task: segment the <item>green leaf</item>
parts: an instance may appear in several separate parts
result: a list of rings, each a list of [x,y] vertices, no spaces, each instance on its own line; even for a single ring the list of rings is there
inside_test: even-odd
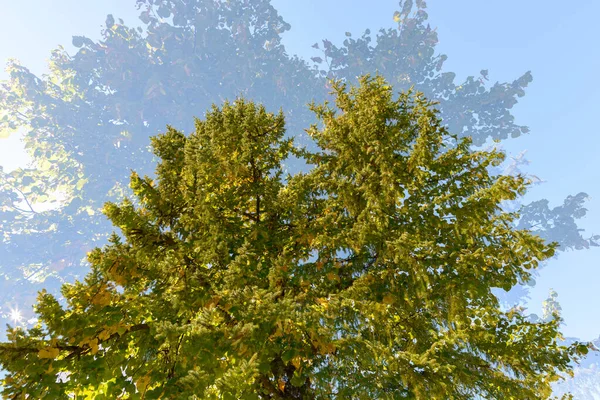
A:
[[[283,362],[287,363],[298,354],[297,353],[295,350],[296,349],[289,349],[287,350],[286,350],[282,353],[281,358]]]

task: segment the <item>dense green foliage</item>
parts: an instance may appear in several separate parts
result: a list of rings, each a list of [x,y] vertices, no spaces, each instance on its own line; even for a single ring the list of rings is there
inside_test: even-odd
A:
[[[323,126],[312,125],[307,131],[321,151],[295,147],[292,139],[284,139],[284,112],[275,115],[242,98],[207,112],[204,120],[196,119],[195,132],[188,136],[171,127],[151,141],[159,161],[155,181],[132,172],[130,186],[139,202],[105,203],[104,213],[125,237],[113,233],[107,246],[89,252],[91,271],[83,281],[62,286],[65,306],[47,292],[40,293],[36,306],[39,324],[30,330],[10,329],[10,341],[0,346],[0,362],[8,372],[3,393],[7,398],[63,398],[75,392],[78,398],[271,399],[473,399],[480,395],[490,399],[546,399],[551,395],[550,384],[570,368],[568,362],[587,352],[586,344],[559,345],[558,319],[532,324],[518,308],[503,312],[490,288],[510,289],[553,253],[557,243],[547,244],[538,236],[510,225],[517,214],[503,212],[498,203],[524,194],[527,182],[523,176],[491,176],[486,168],[504,160],[502,152],[470,151],[471,140],[450,134],[422,94],[403,93],[396,99],[383,78],[365,76],[349,92],[341,81],[333,83],[337,111],[326,104],[309,106]],[[314,166],[309,172],[284,176],[283,162],[291,153]],[[57,384],[57,373],[69,374]]]

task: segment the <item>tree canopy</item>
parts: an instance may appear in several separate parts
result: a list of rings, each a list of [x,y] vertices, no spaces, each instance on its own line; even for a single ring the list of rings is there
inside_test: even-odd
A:
[[[589,344],[560,345],[559,319],[531,323],[518,307],[504,312],[491,288],[511,289],[557,249],[530,231],[516,229],[511,223],[519,214],[504,212],[498,204],[524,194],[529,181],[523,176],[490,175],[487,168],[504,160],[502,151],[470,151],[471,139],[450,134],[423,93],[403,92],[394,100],[392,88],[382,77],[365,75],[350,89],[341,81],[333,81],[336,110],[327,103],[309,105],[322,126],[312,125],[307,129],[320,151],[311,151],[284,138],[285,121],[282,109],[276,115],[242,97],[209,110],[188,137],[173,127],[151,139],[154,153],[159,159],[155,180],[132,171],[129,184],[137,201],[106,202],[102,211],[122,234],[112,233],[108,244],[87,254],[92,269],[83,280],[61,287],[66,304],[42,290],[35,305],[39,320],[33,329],[9,328],[9,341],[0,345],[0,363],[8,372],[2,393],[8,398],[62,398],[76,393],[77,398],[318,399],[476,399],[547,399],[551,394],[550,384],[571,370],[569,362],[586,353]],[[284,175],[283,161],[291,154],[314,166],[309,172]]]

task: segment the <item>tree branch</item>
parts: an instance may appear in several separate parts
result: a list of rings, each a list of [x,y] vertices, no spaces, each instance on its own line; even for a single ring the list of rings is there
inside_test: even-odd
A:
[[[27,198],[24,194],[20,189],[13,185],[10,185],[22,195],[24,199],[31,211],[33,213],[37,214],[37,212],[33,210],[33,209],[30,203]],[[13,207],[17,208],[14,206],[13,206]]]
[[[19,355],[33,353],[37,353],[41,350],[36,347],[27,346],[25,347],[13,347],[9,344],[0,343],[0,353],[14,353]],[[71,345],[64,345],[51,346],[62,351],[67,351],[72,352],[64,359],[68,359],[85,354],[91,349],[88,345],[81,346]],[[144,323],[140,324],[134,325],[129,328],[121,335],[115,332],[108,339],[102,340],[98,340],[98,344],[105,343],[113,339],[117,338],[117,340],[130,333],[142,330],[149,330],[150,326]]]

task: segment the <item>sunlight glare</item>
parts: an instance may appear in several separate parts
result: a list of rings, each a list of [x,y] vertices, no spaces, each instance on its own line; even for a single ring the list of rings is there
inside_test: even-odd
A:
[[[21,313],[18,309],[19,308],[11,308],[10,311],[10,319],[15,323],[19,323],[22,319],[23,317]]]

